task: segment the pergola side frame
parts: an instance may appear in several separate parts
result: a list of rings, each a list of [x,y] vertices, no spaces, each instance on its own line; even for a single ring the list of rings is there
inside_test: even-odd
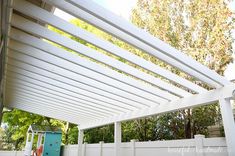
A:
[[[205,93],[192,95],[193,96],[183,98],[178,100],[166,103],[159,106],[154,107],[140,111],[135,111],[131,113],[121,114],[123,115],[112,117],[114,118],[109,118],[105,120],[102,120],[98,122],[97,121],[89,124],[84,125],[80,125],[80,128],[86,130],[84,129],[89,129],[115,123],[115,122],[119,122],[131,120],[150,116],[164,113],[171,112],[183,109],[200,106],[207,105],[217,102],[221,99],[230,99],[235,98],[235,85],[228,85],[218,89],[212,90]]]

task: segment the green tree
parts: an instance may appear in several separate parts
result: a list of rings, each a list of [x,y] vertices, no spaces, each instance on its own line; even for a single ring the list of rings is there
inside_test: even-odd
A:
[[[144,29],[153,35],[168,43],[174,47],[180,50],[196,60],[207,66],[218,73],[223,75],[226,65],[232,61],[232,41],[231,32],[234,25],[232,12],[229,10],[225,1],[217,0],[206,0],[202,1],[198,0],[194,1],[180,0],[167,0],[163,1],[159,0],[138,0],[137,6],[133,11],[132,18],[132,22],[139,27]],[[184,137],[189,138],[198,133],[202,133],[206,135],[208,132],[207,127],[214,124],[220,119],[219,110],[216,104],[214,105],[185,110],[170,114],[168,114],[169,118],[178,119],[182,119],[175,122],[178,126],[183,120],[184,126]],[[207,88],[211,88],[196,80],[184,73],[179,71],[173,67],[165,65],[165,64],[149,55],[147,59],[184,77],[195,82],[196,83]],[[173,126],[175,124],[171,122],[172,128],[168,127],[172,133],[173,132],[180,127]],[[182,133],[180,132],[175,134],[176,138],[181,138]],[[165,121],[164,116],[161,116],[162,120]]]
[[[99,141],[104,141],[106,143],[110,143],[114,142],[114,125],[109,125],[101,127],[88,130],[85,131],[84,136],[84,141],[88,143],[99,143]]]
[[[225,1],[221,0],[197,0],[193,1],[183,0],[167,0],[163,1],[159,0],[138,0],[137,6],[133,11],[132,18],[132,22],[139,27],[144,29],[153,35],[166,42],[202,63],[218,73],[222,75],[226,67],[226,65],[232,61],[232,44],[233,40],[231,36],[231,32],[233,28],[233,14],[229,9]]]
[[[61,128],[62,132],[62,143],[65,144],[76,144],[77,142],[77,137],[78,133],[77,126],[73,124],[70,124],[67,122],[62,121],[45,117],[35,114],[23,111],[16,109],[11,110],[13,111],[5,111],[3,117],[4,129],[0,131],[3,135],[1,135],[0,142],[1,142],[6,146],[2,149],[15,150],[20,150],[24,148],[26,139],[26,134],[29,127],[32,124],[40,126],[55,126]],[[7,146],[4,144],[8,144],[10,146]],[[37,137],[35,140],[35,144],[37,142],[36,141]]]
[[[19,150],[23,148],[24,146],[27,130],[31,124],[42,125],[48,125],[48,122],[45,117],[44,117],[30,113],[15,109],[14,109],[11,111],[4,112],[3,119],[3,123],[5,123],[6,124],[5,129],[6,136],[10,138],[6,139],[9,140],[14,143],[14,150]]]

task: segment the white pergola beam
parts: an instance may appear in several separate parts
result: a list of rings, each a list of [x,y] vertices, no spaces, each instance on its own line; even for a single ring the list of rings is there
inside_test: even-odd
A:
[[[39,52],[33,48],[24,47],[24,49],[20,48],[20,52],[15,50],[16,48],[12,51],[11,49],[8,55],[12,61],[8,61],[8,64],[12,64],[16,66],[24,69],[31,72],[38,73],[43,76],[44,75],[55,80],[61,81],[61,82],[89,92],[115,100],[124,104],[132,105],[132,107],[145,106],[156,105],[160,103],[166,102],[167,100],[152,96],[149,96],[144,99],[140,97],[110,86],[104,84],[99,81],[92,80],[73,72],[70,71],[72,66],[76,71],[80,72],[84,71],[83,73],[85,74],[84,70],[79,70],[80,68],[68,62],[61,64],[59,58],[49,55],[45,55],[45,53]],[[51,64],[47,61],[53,61],[57,63]],[[61,65],[64,65],[67,70],[63,69]],[[125,98],[125,95],[129,97]],[[151,97],[154,98],[152,101]],[[11,47],[15,46],[13,44]]]
[[[102,108],[104,107],[107,108],[114,110],[114,112],[124,112],[129,110],[127,108],[119,107],[114,106],[102,101],[97,100],[89,97],[85,95],[80,94],[76,92],[76,93],[65,89],[57,86],[54,86],[46,82],[44,82],[27,77],[21,74],[18,74],[13,72],[13,74],[10,74],[12,73],[8,71],[7,76],[8,77],[15,79],[17,80],[14,82],[21,83],[22,81],[24,82],[23,84],[27,83],[45,88],[52,91],[56,93],[60,93],[64,95],[70,96],[71,98],[76,99],[82,100],[90,103],[91,105],[92,103],[94,104],[93,107],[96,107],[103,106],[99,108]]]
[[[43,95],[54,98],[54,99],[59,100],[63,102],[67,102],[69,106],[71,103],[71,106],[76,108],[77,107],[81,109],[87,110],[89,113],[89,111],[94,112],[99,112],[104,113],[108,115],[118,114],[117,111],[113,111],[113,109],[109,109],[105,107],[98,107],[100,106],[94,107],[96,105],[93,105],[88,102],[87,102],[80,100],[74,100],[70,98],[59,94],[59,95],[53,92],[49,91],[48,90],[41,87],[35,86],[37,87],[30,85],[26,84],[17,80],[13,80],[12,78],[8,77],[6,83],[14,89],[14,88],[18,88],[29,91],[37,93],[41,95]]]
[[[217,102],[220,99],[229,99],[233,97],[233,94],[235,89],[235,85],[233,84],[224,87],[206,92],[207,93],[193,95],[189,97],[184,98],[171,102],[167,103],[163,105],[163,104],[157,107],[148,109],[143,109],[137,112],[128,113],[117,116],[113,118],[111,118],[88,124],[83,125],[79,126],[83,129],[88,129],[118,122],[130,120],[140,118],[164,113],[171,112],[183,109],[201,106],[206,105]]]
[[[10,83],[10,85],[15,87],[26,88],[33,91],[34,90],[41,92],[45,93],[43,94],[48,94],[54,96],[54,97],[62,99],[67,101],[71,103],[75,103],[79,106],[83,106],[84,108],[88,108],[92,110],[99,111],[97,110],[102,110],[102,111],[107,113],[108,114],[117,114],[121,112],[122,111],[118,111],[112,108],[106,107],[108,106],[103,106],[99,104],[81,99],[65,94],[56,91],[49,88],[45,88],[45,87],[28,82],[8,76],[7,79],[6,83]]]
[[[142,50],[176,67],[198,79],[212,86],[216,87],[220,87],[224,85],[230,84],[231,83],[219,75],[215,72],[202,65],[169,45],[157,39],[148,33],[136,27],[128,22],[102,7],[90,1],[74,0],[69,0],[71,4],[62,0],[47,0],[47,2],[76,17],[80,18],[89,23],[103,30],[104,31],[109,33]]]
[[[78,74],[82,71],[85,70],[86,75],[83,75],[88,77],[90,72],[93,77],[89,77],[95,79],[101,78],[100,82],[105,83],[117,84],[117,88],[119,87],[124,90],[127,89],[126,91],[133,92],[137,95],[143,95],[144,97],[148,97],[147,96],[146,92],[151,94],[157,96],[170,100],[174,100],[179,98],[165,91],[163,91],[155,87],[149,86],[136,80],[118,73],[108,68],[104,68],[104,67],[98,64],[91,61],[85,60],[87,59],[82,59],[78,56],[76,57],[75,58],[73,54],[67,52],[67,51],[60,48],[54,46],[48,43],[37,38],[12,28],[10,37],[15,40],[25,43],[42,50],[47,52],[48,53],[63,59],[68,60],[74,64],[77,65],[75,69],[73,68],[69,66],[72,71]],[[66,63],[66,67],[68,64],[65,60],[61,63]],[[86,69],[81,68],[78,66],[85,67]],[[26,50],[22,50],[23,52]],[[76,69],[80,69],[77,71]]]
[[[208,91],[203,88],[189,81],[158,66],[135,55],[107,41],[105,41],[90,33],[72,24],[71,24],[64,20],[30,3],[23,0],[14,0],[13,7],[15,9],[34,18],[51,25],[74,36],[82,39],[96,46],[117,56],[119,56],[129,61],[146,69],[164,77],[164,78],[168,79],[185,87],[197,93],[201,93],[206,91]]]
[[[31,108],[33,109],[31,110],[37,110],[37,112],[39,111],[39,113],[36,113],[37,114],[44,116],[45,116],[56,119],[56,117],[60,117],[59,120],[63,120],[64,121],[62,117],[63,116],[67,119],[66,120],[66,121],[70,121],[68,119],[72,119],[73,117],[72,123],[76,122],[74,121],[79,121],[80,123],[84,123],[89,122],[93,120],[94,120],[94,118],[92,119],[88,117],[81,115],[76,115],[72,114],[68,115],[69,113],[69,111],[61,111],[61,109],[54,108],[50,106],[45,106],[40,103],[32,103],[34,104],[33,106],[30,100],[23,100],[19,98],[18,98],[13,102],[8,104],[7,107],[10,106],[8,107],[16,108],[30,112],[30,111],[27,110]],[[49,111],[55,111],[55,114],[51,114],[49,117],[48,114],[40,114],[40,108],[42,107],[44,107]],[[29,104],[31,105],[30,108],[27,107],[29,106],[24,104]],[[59,115],[57,114],[64,114],[66,115]],[[23,103],[22,105],[20,104]],[[32,113],[34,113],[33,111]]]
[[[6,89],[7,97],[12,99],[8,101],[14,102],[14,100],[23,100],[27,101],[28,99],[28,103],[33,102],[31,103],[37,105],[37,103],[41,103],[39,104],[44,105],[51,106],[52,108],[54,107],[65,110],[66,111],[69,113],[70,111],[71,115],[73,115],[84,116],[91,119],[100,119],[104,118],[104,115],[101,115],[97,113],[85,112],[83,110],[75,108],[73,109],[70,108],[61,102],[54,102],[57,100],[47,100],[51,98],[49,98],[45,96],[42,96],[36,95],[27,91],[21,90],[17,88],[13,89],[15,90],[13,92],[11,87],[7,87]],[[16,91],[20,91],[21,92],[16,92]],[[107,114],[106,116],[108,116]]]
[[[13,77],[22,80],[24,80],[31,83],[42,86],[46,86],[50,88],[59,92],[64,92],[70,95],[79,98],[87,100],[85,101],[90,101],[100,105],[105,106],[109,108],[113,108],[115,110],[123,112],[130,110],[129,111],[133,109],[131,109],[127,107],[123,107],[122,105],[117,105],[120,103],[113,103],[111,100],[111,103],[110,103],[104,100],[107,100],[101,97],[95,96],[94,97],[88,93],[84,93],[79,90],[70,88],[71,89],[61,86],[63,84],[55,84],[57,83],[53,81],[53,82],[49,80],[49,82],[45,79],[40,79],[35,75],[33,78],[32,74],[23,72],[22,74],[19,70],[17,71],[10,70],[10,67],[9,66],[7,76]],[[28,74],[30,75],[27,75]]]
[[[219,101],[220,105],[220,107],[223,123],[226,139],[227,147],[228,151],[228,155],[230,156],[234,156],[235,154],[235,125],[233,111],[231,104],[230,99],[221,98]]]
[[[106,103],[117,108],[123,108],[131,110],[133,110],[137,109],[133,106],[127,105],[123,105],[123,103],[110,99],[107,97],[106,97],[96,94],[83,90],[80,89],[58,81],[56,81],[52,79],[42,76],[41,75],[32,73],[25,70],[21,69],[11,66],[9,66],[8,69],[8,71],[14,72],[18,74],[17,76],[23,75],[25,77],[29,78],[42,82],[47,83],[56,87],[59,87],[63,89],[67,90],[71,92],[78,93],[84,96],[89,97],[89,98],[98,100],[98,101]]]
[[[61,35],[35,23],[28,20],[18,15],[14,14],[13,13],[11,24],[14,26],[19,28],[23,30],[34,34],[63,46],[72,50],[78,53],[86,56],[101,62],[107,65],[115,68],[126,73],[156,86],[180,96],[183,97],[191,95],[190,93],[186,91],[171,84],[165,82],[157,78],[139,70],[135,68],[117,60],[90,48],[80,43],[68,38]]]
[[[79,122],[83,122],[85,123],[89,121],[100,119],[102,118],[100,117],[89,115],[84,114],[86,113],[81,113],[81,111],[75,112],[76,111],[72,111],[66,108],[60,107],[62,106],[55,107],[56,105],[55,103],[45,100],[41,100],[38,98],[33,97],[35,96],[31,96],[28,94],[11,94],[9,88],[7,88],[6,91],[7,95],[6,106],[10,106],[13,104],[17,105],[21,105],[34,108],[35,107],[39,109],[40,112],[40,109],[38,108],[46,109],[44,108],[48,108],[48,110],[57,110],[58,112],[62,111],[61,112],[62,117],[64,115],[68,117],[75,117],[76,120],[79,119]],[[53,116],[53,113],[52,114]]]
[[[144,104],[137,100],[141,97],[137,97],[138,98],[136,99],[131,99],[136,97],[136,96],[126,93],[115,88],[104,85],[96,81],[79,76],[79,75],[63,69],[57,70],[58,68],[54,66],[54,70],[52,71],[46,70],[48,69],[43,69],[43,66],[36,66],[35,64],[31,65],[21,62],[21,60],[16,57],[18,56],[13,54],[15,59],[13,59],[9,58],[8,64],[17,68],[38,74],[44,76],[44,75],[49,78],[62,82],[67,84],[93,93],[96,94],[115,100],[134,107],[145,106],[149,106],[152,104],[150,103]],[[162,103],[167,102],[167,100],[159,99],[160,103]],[[50,64],[45,64],[44,66],[53,66]],[[42,64],[44,62],[40,61],[38,61]],[[124,95],[128,95],[127,99]],[[32,61],[29,62],[32,64]],[[57,71],[61,71],[62,72],[57,72]]]
[[[92,77],[95,76],[92,71],[88,72],[86,68],[84,71],[84,68],[71,63],[67,61],[61,60],[61,59],[45,53],[34,48],[30,48],[25,46],[23,48],[22,45],[15,48],[8,56],[18,62],[17,64],[28,70],[38,71],[40,70],[42,75],[44,73],[50,73],[46,76],[54,75],[52,77],[56,79],[57,78],[62,81],[62,80],[66,83],[75,83],[76,87],[85,90],[111,98],[116,99],[124,104],[135,105],[137,106],[141,104],[144,105],[157,105],[155,104],[166,102],[167,100],[145,93],[146,97],[143,97],[143,95],[139,95],[135,91],[133,95],[133,93],[121,90],[121,89],[109,85],[119,86],[120,82],[114,81],[110,81],[114,83],[108,85],[103,83],[101,77],[97,77],[95,80],[90,78],[89,74],[93,74]],[[14,64],[12,60],[7,62],[10,64]],[[51,60],[54,63],[47,63]],[[110,77],[103,80],[110,80]],[[21,50],[19,52],[14,50]],[[105,82],[109,84],[111,82]],[[126,98],[127,94],[129,96]]]
[[[42,107],[44,108],[39,107],[36,105],[32,107],[32,106],[29,105],[31,104],[25,105],[26,102],[24,100],[24,103],[20,103],[16,101],[17,102],[10,103],[6,103],[6,107],[13,108],[15,108],[32,113],[33,113],[44,116],[52,118],[61,120],[71,122],[69,123],[74,123],[78,122],[78,119],[76,117],[72,116],[67,116],[65,112],[52,109],[47,107]],[[83,124],[82,120],[79,120],[81,124],[82,122]],[[7,102],[7,99],[6,100]],[[51,113],[52,112],[54,113]]]
[[[223,77],[218,74],[214,71],[210,70],[209,68],[205,66],[193,59],[189,57],[185,54],[174,48],[165,42],[164,42],[143,30],[126,21],[122,18],[121,17],[116,15],[110,11],[98,5],[90,0],[85,1],[81,0],[67,0],[70,1],[78,7],[83,10],[89,12],[95,16],[96,17],[103,20],[104,21],[117,28],[126,32],[130,35],[144,43],[145,43],[158,50],[163,54],[164,54],[185,65],[195,71],[222,85],[228,85],[232,83]],[[159,56],[159,54],[155,52],[156,53],[149,53],[157,57]],[[177,68],[181,68],[180,66],[176,66]],[[166,59],[165,62],[169,62]]]
[[[103,113],[99,111],[94,111],[85,109],[82,107],[80,108],[75,105],[70,104],[72,103],[67,103],[61,100],[58,100],[47,95],[40,94],[36,92],[31,92],[30,90],[13,87],[10,86],[8,82],[9,87],[8,85],[5,92],[11,95],[11,96],[20,97],[23,99],[25,98],[26,99],[33,100],[37,102],[41,102],[46,104],[49,103],[53,104],[53,105],[62,109],[67,110],[72,113],[77,114],[87,115],[89,117],[100,119],[102,118],[112,116],[109,114]],[[71,109],[72,108],[74,109]]]
[[[145,107],[149,107],[148,102],[146,105],[138,102],[135,102],[135,100],[128,100],[129,98],[128,99],[120,98],[119,97],[109,93],[104,92],[103,90],[99,90],[95,88],[84,86],[86,85],[81,84],[66,78],[53,74],[49,72],[47,73],[46,71],[42,70],[40,70],[31,66],[25,66],[27,65],[23,66],[28,68],[22,68],[22,64],[17,63],[19,64],[18,65],[18,66],[10,64],[9,63],[10,68],[9,69],[15,68],[14,69],[15,72],[20,71],[22,71],[21,74],[25,73],[25,74],[29,73],[27,76],[31,77],[39,75],[38,77],[43,77],[42,81],[43,80],[46,78],[51,80],[52,81],[58,81],[66,84],[68,84],[63,86],[67,88],[69,87],[66,85],[71,85],[75,90],[75,88],[79,88],[79,90],[84,90],[79,93],[87,93],[87,96],[88,95],[92,95],[94,94],[108,98],[113,100],[120,104],[120,106],[124,106],[133,109],[141,108],[141,106]],[[15,63],[13,64],[17,64],[16,61],[14,61]],[[42,74],[46,73],[45,76]],[[85,89],[86,92],[84,92]],[[90,94],[88,94],[89,91]],[[75,78],[77,77],[72,77]]]

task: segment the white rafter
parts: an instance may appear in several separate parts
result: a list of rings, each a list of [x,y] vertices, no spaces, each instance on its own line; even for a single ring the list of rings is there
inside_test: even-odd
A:
[[[220,87],[224,85],[231,84],[228,80],[219,75],[214,71],[211,70],[199,63],[167,44],[151,35],[143,30],[138,28],[116,15],[104,8],[98,5],[91,1],[75,0],[69,0],[65,1],[61,0],[47,0],[47,2],[76,17],[80,18],[97,27],[111,34],[144,51],[178,68],[192,76],[215,87]]]
[[[147,82],[157,86],[163,89],[178,95],[182,97],[188,96],[191,94],[182,89],[156,78],[137,69],[119,61],[106,55],[96,51],[84,45],[66,37],[62,36],[55,32],[49,30],[44,27],[34,23],[22,17],[15,14],[12,15],[12,20],[11,24],[16,27],[25,31],[27,31],[33,34],[56,43],[72,50],[78,53],[86,56],[105,64],[115,68]]]
[[[44,22],[53,26],[59,29],[84,40],[100,48],[113,54],[121,57],[146,69],[164,77],[170,80],[198,93],[204,92],[207,91],[203,88],[189,81],[182,78],[177,75],[170,72],[160,67],[133,54],[128,52],[125,50],[116,46],[109,42],[105,41],[90,33],[74,25],[69,23],[58,17],[40,8],[25,1],[21,0],[15,0],[13,4],[14,9],[23,13],[29,15],[34,18]]]

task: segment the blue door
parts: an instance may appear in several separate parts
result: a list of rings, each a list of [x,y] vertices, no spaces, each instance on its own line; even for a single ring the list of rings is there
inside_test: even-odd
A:
[[[44,143],[44,145],[43,156],[60,156],[61,139],[62,134],[61,133],[57,133],[47,132],[45,134],[44,140],[45,138]]]

